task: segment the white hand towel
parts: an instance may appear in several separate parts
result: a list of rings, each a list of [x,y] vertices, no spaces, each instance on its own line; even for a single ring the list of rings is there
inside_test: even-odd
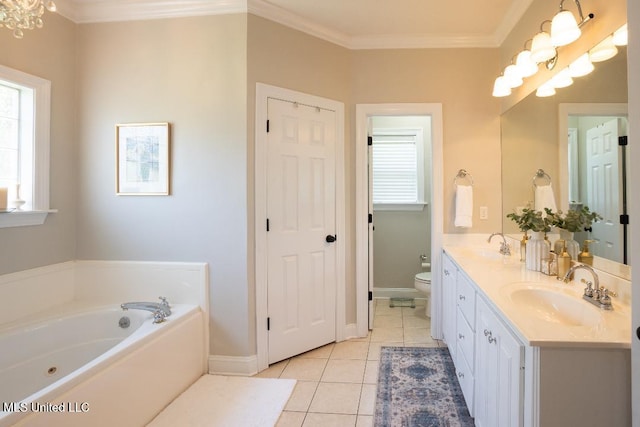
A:
[[[456,203],[455,226],[460,227],[468,228],[472,227],[473,203],[473,186],[457,185],[456,188]]]
[[[553,212],[557,210],[554,193],[551,184],[547,185],[539,185],[535,187],[534,202],[534,207],[536,211],[544,211],[544,208],[550,208]]]

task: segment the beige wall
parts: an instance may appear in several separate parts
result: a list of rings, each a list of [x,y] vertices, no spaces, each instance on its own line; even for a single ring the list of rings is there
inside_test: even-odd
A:
[[[74,190],[76,181],[76,141],[78,105],[76,99],[77,88],[76,84],[77,74],[75,67],[77,60],[76,38],[77,26],[59,15],[46,13],[44,29],[26,31],[23,39],[15,39],[7,28],[0,28],[0,64],[49,80],[51,85],[50,180],[50,208],[58,209],[58,213],[48,215],[46,222],[43,226],[0,228],[0,274],[8,273],[70,260],[75,258],[76,214],[76,199]]]
[[[443,104],[444,162],[444,206],[433,206],[433,210],[440,209],[444,212],[444,233],[490,233],[501,229],[500,162],[500,130],[499,115],[500,101],[490,96],[499,56],[499,49],[406,49],[402,50],[353,50],[353,103],[439,103]],[[458,229],[453,226],[454,204],[454,191],[453,180],[459,169],[465,169],[472,174],[474,181],[474,206],[473,229]],[[479,220],[479,206],[488,206],[489,220]]]

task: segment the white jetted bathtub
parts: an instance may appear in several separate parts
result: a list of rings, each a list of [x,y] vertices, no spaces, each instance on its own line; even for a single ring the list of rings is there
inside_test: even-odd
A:
[[[163,322],[154,324],[152,312],[136,309],[122,310],[119,304],[110,303],[97,305],[93,302],[74,300],[17,320],[0,324],[0,426],[144,426],[169,403],[203,374],[205,369],[205,314],[198,304],[172,303],[170,298],[172,314]]]

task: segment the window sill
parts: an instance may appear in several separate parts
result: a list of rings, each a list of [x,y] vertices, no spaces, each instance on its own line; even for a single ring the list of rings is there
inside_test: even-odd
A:
[[[429,204],[425,202],[420,203],[415,203],[393,204],[373,204],[374,211],[421,211]]]
[[[48,214],[57,212],[57,210],[47,210],[45,211],[15,211],[3,213],[0,213],[0,228],[27,226],[40,225],[44,224]]]

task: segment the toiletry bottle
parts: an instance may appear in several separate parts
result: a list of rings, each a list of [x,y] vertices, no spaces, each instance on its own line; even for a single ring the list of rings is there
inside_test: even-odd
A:
[[[559,279],[563,279],[571,266],[571,258],[566,249],[566,245],[563,243],[562,252],[557,258],[557,274]]]
[[[526,244],[528,239],[528,235],[526,231],[525,231],[522,238],[520,242],[520,261],[523,262],[526,260]]]
[[[589,265],[593,265],[593,256],[589,251],[589,243],[593,242],[593,240],[585,240],[584,239],[582,252],[578,255],[578,261],[585,264]]]

